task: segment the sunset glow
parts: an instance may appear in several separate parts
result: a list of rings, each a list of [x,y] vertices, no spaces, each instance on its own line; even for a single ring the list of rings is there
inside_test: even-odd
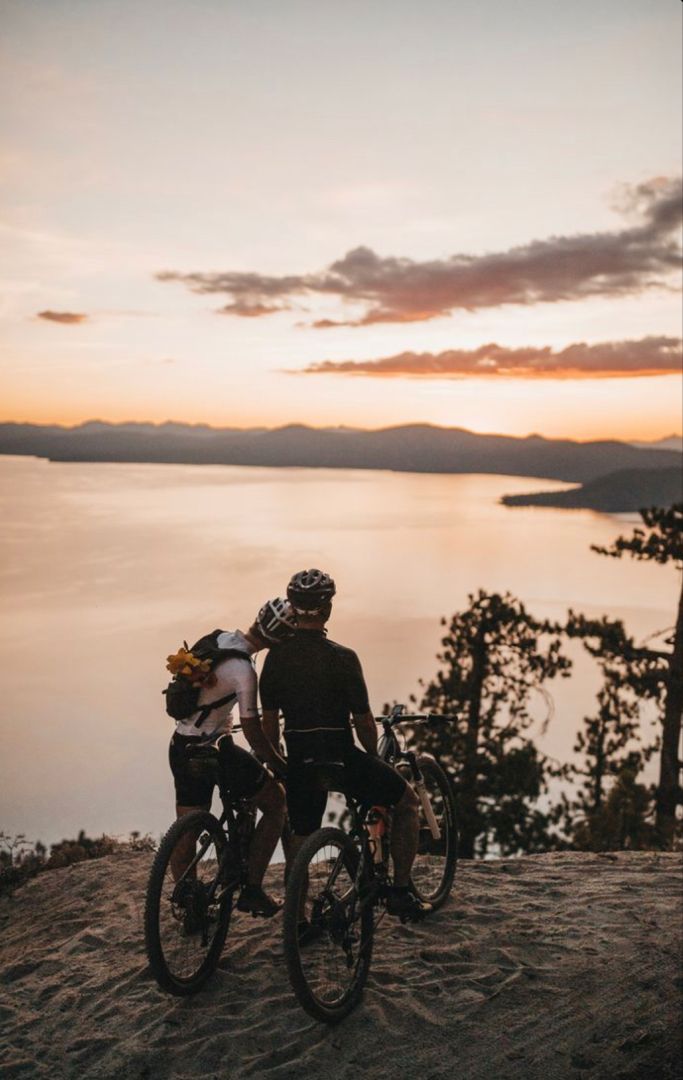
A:
[[[3,98],[0,233],[7,256],[1,313],[2,420],[73,424],[90,419],[198,422],[239,427],[300,423],[374,428],[417,421],[487,432],[592,438],[656,439],[681,430],[680,207],[681,180],[680,5],[608,0],[575,11],[557,0],[531,0],[495,7],[495,20],[475,0],[369,7],[353,0],[343,10],[298,0],[286,5],[132,3],[87,5],[41,0],[30,5],[5,5],[2,65]]]

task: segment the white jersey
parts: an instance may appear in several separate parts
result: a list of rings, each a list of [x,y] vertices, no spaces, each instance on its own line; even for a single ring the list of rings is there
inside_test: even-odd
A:
[[[232,712],[234,705],[238,704],[240,721],[258,716],[257,697],[257,676],[251,661],[240,657],[230,657],[219,662],[214,671],[217,681],[213,687],[199,691],[198,706],[203,707],[234,692],[235,698],[211,711],[200,726],[195,726],[195,722],[200,714],[200,709],[190,717],[176,723],[176,733],[185,736],[217,737],[222,734],[230,733],[233,721]],[[217,639],[217,646],[222,649],[234,649],[251,655],[255,650],[242,633],[238,630],[223,632]]]

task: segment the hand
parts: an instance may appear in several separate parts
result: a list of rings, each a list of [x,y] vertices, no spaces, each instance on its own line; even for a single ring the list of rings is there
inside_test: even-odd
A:
[[[287,773],[287,763],[285,759],[278,755],[273,754],[268,763],[275,775],[276,779],[281,780],[286,779]]]

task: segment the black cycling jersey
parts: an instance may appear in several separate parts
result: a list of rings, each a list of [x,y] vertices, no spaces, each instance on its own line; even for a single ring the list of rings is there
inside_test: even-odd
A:
[[[260,681],[261,704],[265,710],[280,710],[283,714],[288,763],[286,786],[290,822],[295,835],[308,835],[320,826],[327,801],[327,787],[324,777],[319,775],[320,762],[336,761],[341,765],[344,790],[369,804],[395,805],[405,793],[406,782],[396,771],[373,755],[365,753],[354,746],[350,715],[365,715],[369,710],[368,695],[360,663],[355,652],[327,639],[323,630],[299,629],[291,639],[271,649],[266,659]]]
[[[299,629],[291,639],[269,650],[260,679],[261,704],[264,709],[281,711],[284,717],[284,730],[290,759],[308,757],[312,754],[319,758],[336,749],[341,752],[354,746],[350,720],[351,713],[361,715],[369,710],[368,694],[360,663],[355,652],[327,639],[323,630]]]

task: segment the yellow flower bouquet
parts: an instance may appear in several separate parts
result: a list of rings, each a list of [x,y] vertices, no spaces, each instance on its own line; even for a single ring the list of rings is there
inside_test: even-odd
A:
[[[176,677],[184,677],[194,686],[208,687],[215,685],[216,677],[211,668],[211,662],[207,660],[200,660],[186,647],[182,647],[174,654],[167,656],[166,668]]]

